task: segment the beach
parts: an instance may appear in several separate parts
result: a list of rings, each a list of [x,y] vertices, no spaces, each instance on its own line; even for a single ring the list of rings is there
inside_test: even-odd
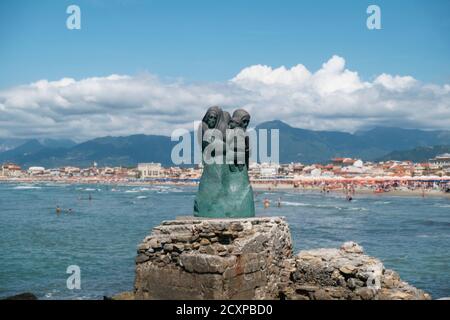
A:
[[[441,197],[450,199],[450,193],[446,193],[438,190],[425,190],[424,195],[421,190],[410,190],[406,189],[400,190],[393,190],[386,192],[382,192],[376,193],[373,189],[365,188],[355,188],[355,196],[359,195],[374,195],[382,197],[383,196],[393,196],[430,197]],[[263,184],[257,183],[259,184],[252,184],[253,189],[256,191],[273,191],[294,190],[299,192],[308,191],[314,192],[323,193],[323,188],[318,186],[307,186],[295,188],[293,184],[285,184],[267,183]],[[345,197],[345,191],[342,187],[338,189],[333,189],[327,190],[331,193],[338,194],[342,194],[343,197]]]
[[[353,196],[361,195],[394,196],[429,197],[439,197],[450,198],[450,192],[444,192],[433,187],[412,189],[405,187],[398,187],[387,190],[380,190],[379,186],[383,184],[383,181],[376,184],[369,184],[369,181],[359,179],[354,182],[343,183],[339,182],[330,183],[329,180],[315,180],[312,184],[310,180],[288,181],[280,179],[268,182],[255,181],[251,181],[252,188],[256,191],[294,190],[299,192],[306,191],[341,194],[345,197],[347,192],[346,186],[352,186],[354,191]],[[152,181],[146,180],[114,179],[92,178],[65,178],[61,179],[55,178],[9,178],[7,179],[0,177],[0,183],[49,183],[72,184],[89,184],[112,185],[141,186],[161,185],[172,186],[198,186],[198,182],[172,179],[167,181],[156,180]]]

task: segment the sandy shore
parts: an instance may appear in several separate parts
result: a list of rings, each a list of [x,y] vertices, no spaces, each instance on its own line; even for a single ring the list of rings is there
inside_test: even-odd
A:
[[[194,182],[155,182],[146,181],[108,180],[92,180],[70,179],[59,180],[35,179],[0,179],[0,183],[40,183],[83,184],[115,185],[132,186],[160,185],[173,186],[197,186],[198,184]],[[362,195],[389,196],[433,197],[437,197],[450,198],[450,193],[445,193],[438,190],[425,190],[424,195],[421,190],[392,190],[387,192],[375,193],[373,189],[357,187],[355,190],[355,195],[361,194]],[[299,192],[307,191],[316,192],[321,192],[322,188],[318,186],[302,186],[295,188],[293,184],[279,183],[275,184],[271,183],[252,183],[253,189],[258,192],[263,191],[285,191],[289,190]],[[346,195],[341,188],[339,189],[330,189],[330,193]]]
[[[294,188],[294,186],[289,184],[280,184],[276,185],[272,184],[252,184],[253,189],[256,191],[284,191],[288,190],[301,192],[304,191],[321,192],[323,188],[311,186]],[[365,195],[386,196],[404,196],[419,197],[423,197],[422,190],[392,190],[388,192],[376,193],[372,189],[359,188],[355,188],[355,195],[361,194]],[[439,197],[450,198],[450,193],[446,193],[436,190],[425,190],[424,197]],[[346,195],[345,194],[342,189],[331,189],[330,193]]]

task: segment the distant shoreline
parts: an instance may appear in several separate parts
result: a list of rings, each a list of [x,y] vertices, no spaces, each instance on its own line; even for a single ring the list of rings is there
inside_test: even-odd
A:
[[[401,196],[418,197],[422,197],[422,192],[419,190],[394,190],[380,193],[376,193],[372,190],[363,188],[355,188],[355,196],[360,195],[388,196]],[[321,187],[310,187],[295,188],[291,185],[281,185],[276,186],[269,184],[262,185],[258,184],[256,185],[252,185],[253,189],[259,191],[283,191],[290,190],[302,192],[306,191],[310,191],[319,193],[322,192]],[[450,198],[450,193],[445,193],[440,191],[434,190],[425,190],[425,197],[437,197]],[[345,198],[345,194],[342,189],[333,189],[328,191],[331,194],[342,194]]]
[[[59,180],[47,179],[0,179],[0,183],[44,183],[67,184],[107,185],[119,185],[134,186],[157,185],[180,186],[198,186],[198,183],[182,181],[178,182],[174,181],[163,182],[159,181],[138,181],[116,180],[92,180],[70,179]],[[450,193],[446,193],[438,190],[426,190],[423,194],[421,190],[393,190],[385,192],[377,193],[370,189],[357,187],[355,190],[355,196],[360,195],[389,196],[427,197],[438,197],[450,199]],[[317,186],[296,187],[292,184],[290,184],[275,182],[277,183],[252,183],[252,188],[256,191],[284,191],[288,190],[301,192],[308,191],[316,192],[318,193],[323,192],[321,187]],[[330,189],[328,193],[345,195],[342,188]]]

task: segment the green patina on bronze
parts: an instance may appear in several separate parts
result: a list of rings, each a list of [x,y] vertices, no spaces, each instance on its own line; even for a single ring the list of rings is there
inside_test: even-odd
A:
[[[212,161],[207,164],[203,158],[203,172],[194,204],[194,216],[200,217],[217,218],[236,218],[255,217],[255,211],[253,194],[248,175],[249,147],[249,142],[248,137],[244,137],[245,147],[234,146],[231,150],[233,150],[234,160],[227,164],[225,150],[227,150],[226,143],[230,143],[231,139],[227,139],[227,134],[236,129],[239,134],[245,132],[250,120],[250,115],[244,110],[240,109],[235,111],[232,117],[225,111],[218,107],[210,107],[206,113],[202,121],[199,139],[203,151],[212,143],[217,146],[220,144],[223,152],[218,154],[212,153],[212,157],[216,159],[221,158],[221,161]],[[205,134],[209,130],[218,130],[223,138],[223,141],[217,141]],[[244,156],[246,163],[241,163],[237,160],[239,156]]]

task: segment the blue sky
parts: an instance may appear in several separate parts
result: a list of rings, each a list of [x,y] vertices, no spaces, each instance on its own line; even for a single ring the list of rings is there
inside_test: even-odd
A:
[[[113,74],[134,74],[146,71],[161,77],[182,78],[191,81],[223,81],[231,78],[243,68],[250,65],[265,64],[275,67],[283,65],[288,67],[301,63],[313,71],[334,54],[345,57],[348,69],[357,70],[363,79],[370,79],[383,72],[402,75],[410,75],[422,81],[437,83],[449,82],[450,58],[450,0],[421,1],[401,0],[380,1],[348,0],[342,1],[320,0],[316,1],[234,0],[221,1],[207,0],[178,1],[170,0],[153,1],[85,0],[1,0],[0,5],[0,89],[41,79],[55,80],[64,77],[80,78]],[[82,12],[82,30],[72,32],[65,27],[66,9],[69,4],[78,4]],[[382,30],[367,30],[366,25],[366,9],[369,4],[379,4],[382,14]]]
[[[450,1],[446,0],[339,0],[220,0],[90,0],[0,0],[0,137],[38,138],[57,137],[82,140],[100,136],[145,133],[169,134],[177,128],[192,129],[192,122],[201,118],[208,106],[219,105],[230,111],[238,107],[247,109],[252,115],[252,125],[277,118],[296,127],[319,130],[334,130],[351,132],[376,126],[390,126],[426,129],[449,129],[450,122]],[[81,30],[66,29],[67,7],[76,3],[81,9]],[[381,8],[381,30],[368,30],[366,8],[373,3]]]

